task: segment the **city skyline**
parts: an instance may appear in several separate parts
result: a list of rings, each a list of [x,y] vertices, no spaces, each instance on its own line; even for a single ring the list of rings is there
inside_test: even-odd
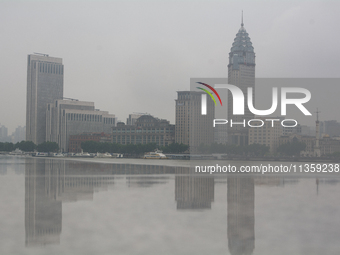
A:
[[[340,37],[333,32],[332,24],[338,24],[337,10],[340,3],[330,2],[267,3],[205,2],[197,3],[191,2],[181,3],[181,9],[174,2],[154,3],[146,1],[130,3],[108,2],[97,5],[89,2],[79,7],[76,3],[52,2],[41,2],[21,3],[1,2],[1,20],[3,25],[0,29],[3,35],[3,57],[0,61],[0,65],[3,72],[0,81],[6,88],[0,96],[0,105],[2,109],[11,108],[11,114],[2,110],[0,114],[1,123],[9,128],[9,133],[13,132],[16,126],[25,126],[26,84],[26,56],[35,52],[41,52],[62,58],[65,66],[65,96],[85,101],[94,101],[99,108],[107,110],[123,121],[131,112],[144,111],[169,120],[174,124],[175,116],[174,109],[177,90],[188,90],[190,77],[227,77],[228,52],[241,19],[241,10],[244,9],[244,23],[250,33],[257,55],[257,77],[338,77],[339,64],[334,50],[340,42]],[[332,120],[322,108],[322,120]],[[329,41],[321,37],[325,34],[331,35]],[[110,10],[117,10],[117,15],[111,15]],[[75,8],[79,9],[75,18],[74,14]],[[175,11],[176,19],[172,18]],[[161,104],[165,107],[156,107]]]

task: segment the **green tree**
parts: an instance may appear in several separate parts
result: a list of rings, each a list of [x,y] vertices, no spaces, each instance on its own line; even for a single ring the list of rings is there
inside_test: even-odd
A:
[[[161,148],[164,153],[182,153],[188,150],[189,146],[188,145],[184,145],[183,143],[180,144],[176,143],[172,143],[168,145]]]
[[[9,152],[14,150],[15,148],[13,144],[14,143],[8,143],[10,142],[1,143],[0,141],[0,151],[4,151]]]
[[[265,154],[269,152],[269,147],[265,145],[256,144],[255,142],[255,144],[251,144],[247,146],[247,151],[248,155],[260,156],[264,156]]]
[[[340,152],[339,151],[335,151],[337,152],[332,152],[334,153],[330,154],[331,157],[336,158],[340,158]]]
[[[89,153],[94,153],[98,152],[98,150],[99,142],[91,141],[84,141],[86,142],[82,142],[81,145],[82,150]]]
[[[292,141],[294,142],[289,142],[285,144],[280,145],[277,149],[278,152],[284,155],[289,156],[299,156],[301,151],[305,150],[306,146],[306,144],[302,142],[296,141]]]
[[[46,142],[39,144],[37,147],[37,151],[40,152],[57,152],[59,149],[59,147],[57,143],[53,142]]]
[[[15,144],[15,148],[19,148],[21,150],[26,152],[30,152],[35,150],[37,146],[31,141],[22,141],[20,142],[19,142]]]

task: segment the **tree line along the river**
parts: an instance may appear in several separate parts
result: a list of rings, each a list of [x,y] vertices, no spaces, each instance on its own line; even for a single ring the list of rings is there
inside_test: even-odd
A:
[[[86,141],[81,144],[81,148],[82,148],[84,152],[95,153],[99,152],[102,153],[108,152],[111,153],[117,153],[140,154],[152,151],[156,149],[160,149],[165,153],[182,153],[188,150],[189,146],[183,144],[173,143],[166,146],[157,147],[156,143],[142,144],[130,144],[124,145],[113,143],[103,143],[91,141]],[[58,152],[59,148],[58,144],[54,142],[45,142],[41,144],[37,145],[30,141],[22,141],[14,144],[9,142],[4,143],[0,142],[0,151],[10,152],[16,149],[19,149],[25,152],[31,152],[35,151],[42,152]]]
[[[45,142],[38,145],[35,144],[31,141],[22,141],[14,144],[10,142],[0,142],[0,151],[10,152],[16,149],[20,149],[21,151],[28,152],[38,151],[39,152],[58,152],[59,148],[58,144],[54,142]]]
[[[188,145],[174,143],[164,146],[159,147],[156,143],[142,144],[128,144],[124,145],[115,143],[104,143],[92,141],[87,141],[80,144],[84,152],[95,153],[99,152],[102,153],[120,153],[124,154],[138,155],[158,149],[162,150],[165,153],[184,153],[188,151],[189,147]],[[222,144],[214,143],[210,145],[201,144],[198,148],[198,153],[208,154],[215,153],[220,153],[232,155],[251,156],[263,156],[270,155],[268,145],[252,144],[244,146],[239,146],[232,144]],[[10,142],[0,142],[0,151],[6,152],[10,152],[18,148],[22,151],[27,152],[31,152],[35,151],[42,152],[58,152],[59,148],[58,144],[54,142],[47,142],[37,145],[30,141],[22,141],[14,144]],[[306,149],[306,144],[301,142],[294,141],[279,146],[276,151],[276,156],[299,156],[301,152]],[[340,152],[336,152],[324,156],[340,158]]]

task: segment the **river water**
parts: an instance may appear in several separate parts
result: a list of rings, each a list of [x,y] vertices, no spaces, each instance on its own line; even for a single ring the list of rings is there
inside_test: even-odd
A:
[[[0,254],[179,254],[259,254],[263,255],[300,254],[340,254],[340,180],[337,175],[308,175],[302,176],[282,175],[195,175],[189,170],[190,162],[169,160],[163,161],[120,159],[85,159],[81,160],[49,159],[0,156]]]

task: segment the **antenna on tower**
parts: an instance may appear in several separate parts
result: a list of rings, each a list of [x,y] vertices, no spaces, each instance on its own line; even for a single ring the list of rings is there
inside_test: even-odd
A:
[[[318,107],[316,112],[317,114],[317,121],[319,121],[318,115],[320,114],[318,113],[322,113],[318,111]]]
[[[242,11],[242,15],[241,22],[241,26],[244,26],[243,19],[243,9]]]

